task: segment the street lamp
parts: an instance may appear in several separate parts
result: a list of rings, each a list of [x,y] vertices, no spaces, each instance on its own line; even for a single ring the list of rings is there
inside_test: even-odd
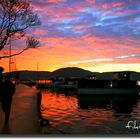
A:
[[[11,71],[11,37],[10,39],[9,42],[10,40],[9,45],[9,74]]]

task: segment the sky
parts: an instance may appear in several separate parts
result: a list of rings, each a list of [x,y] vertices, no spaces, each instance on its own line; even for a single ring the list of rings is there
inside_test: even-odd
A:
[[[140,72],[140,5],[140,0],[31,0],[30,5],[35,13],[37,13],[41,21],[41,25],[32,28],[26,31],[28,35],[32,35],[37,38],[40,42],[40,46],[36,49],[31,49],[18,56],[12,58],[13,64],[11,64],[12,70],[36,70],[53,71],[60,68],[69,67],[78,67],[95,72],[117,71],[130,70],[136,71]],[[26,46],[21,40],[17,42],[12,42],[12,53],[18,52]],[[8,59],[0,59],[0,65],[4,67],[6,72],[8,69]],[[6,49],[0,52],[2,55],[7,53]]]

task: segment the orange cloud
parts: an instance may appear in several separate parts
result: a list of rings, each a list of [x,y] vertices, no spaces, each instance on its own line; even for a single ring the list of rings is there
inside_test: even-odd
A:
[[[83,68],[89,68],[93,67],[93,70],[104,66],[105,64],[105,69],[102,69],[102,71],[106,70],[107,65],[113,65],[117,64],[117,66],[123,64],[127,66],[129,64],[135,63],[135,64],[139,63],[140,59],[140,58],[132,54],[137,54],[140,52],[140,48],[138,47],[133,47],[129,44],[125,44],[123,40],[126,40],[126,42],[131,42],[134,46],[134,43],[138,44],[140,43],[138,39],[130,38],[120,38],[119,40],[111,38],[103,38],[88,36],[86,35],[82,37],[72,38],[60,37],[56,37],[40,38],[40,40],[43,44],[44,45],[37,49],[30,49],[22,54],[18,56],[14,57],[13,61],[17,60],[16,61],[16,66],[18,70],[37,70],[37,63],[39,63],[39,70],[45,70],[52,71],[54,70],[62,67],[75,66]],[[1,65],[8,71],[8,59],[3,59],[1,60],[0,61]],[[18,51],[16,50],[12,50],[13,53]],[[14,70],[14,64],[12,67],[13,67]],[[100,69],[97,70],[101,71]],[[138,64],[137,67],[139,66]]]

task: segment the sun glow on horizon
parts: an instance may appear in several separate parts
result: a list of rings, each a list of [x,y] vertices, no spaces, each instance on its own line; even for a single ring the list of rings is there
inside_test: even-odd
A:
[[[94,1],[89,0],[77,2],[77,1],[56,0],[52,0],[46,1],[38,0],[40,1],[32,1],[31,4],[32,7],[39,16],[42,22],[42,24],[27,31],[28,35],[35,36],[41,43],[40,47],[36,49],[30,49],[18,56],[12,58],[12,62],[11,67],[12,71],[19,70],[31,70],[48,71],[52,71],[56,70],[60,68],[69,67],[77,67],[96,72],[123,71],[135,71],[140,72],[140,33],[139,22],[140,2],[136,1],[124,1],[118,2],[111,0],[108,2],[104,0],[98,3],[94,0]],[[25,47],[21,40],[18,42],[12,42],[12,53],[17,52]],[[0,66],[4,67],[6,73],[9,71],[9,59],[0,59]],[[0,55],[5,51],[4,49],[0,51]]]

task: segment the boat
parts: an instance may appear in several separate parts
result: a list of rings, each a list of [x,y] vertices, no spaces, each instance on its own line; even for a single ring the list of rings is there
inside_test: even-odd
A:
[[[109,94],[113,95],[126,94],[139,94],[140,92],[140,88],[116,88],[109,87],[105,88],[78,88],[78,94],[81,95],[101,95],[106,94],[104,95]]]
[[[107,95],[108,94],[114,95],[123,94],[139,94],[140,92],[140,88],[137,84],[137,81],[119,80],[97,80],[87,79],[83,79],[78,81],[78,94],[81,95],[99,95],[103,94]]]
[[[75,85],[71,85],[59,82],[54,82],[52,83],[39,83],[35,86],[39,89],[44,88],[56,88],[64,90],[73,90],[77,89],[77,86]]]
[[[43,84],[40,83],[38,86],[38,88],[57,88],[61,90],[72,90],[77,91],[74,93],[77,93],[79,95],[103,95],[101,94],[110,95],[128,95],[126,94],[133,95],[138,95],[140,92],[140,87],[138,84],[139,79],[134,79],[130,78],[130,75],[127,76],[127,73],[120,73],[120,74],[119,78],[111,78],[110,76],[106,76],[106,79],[105,76],[101,79],[102,78],[96,78],[95,76],[89,77],[75,77],[65,78],[65,80],[63,81],[56,81],[52,83],[46,84],[47,83]]]

